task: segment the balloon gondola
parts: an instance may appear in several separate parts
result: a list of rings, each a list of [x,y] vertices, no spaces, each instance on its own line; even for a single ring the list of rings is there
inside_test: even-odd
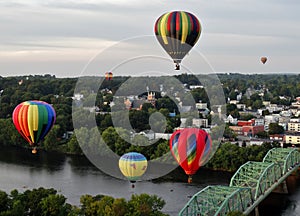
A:
[[[185,129],[175,131],[172,135],[169,142],[171,151],[173,156],[177,162],[183,169],[188,176],[188,183],[192,183],[192,177],[197,171],[201,166],[205,165],[209,158],[211,152],[212,146],[212,141],[210,135],[205,131],[201,129],[197,128],[183,128]]]
[[[119,168],[122,174],[132,183],[132,187],[134,188],[134,183],[141,178],[142,175],[146,172],[147,166],[147,160],[145,156],[139,153],[135,152],[130,152],[121,156],[119,160]]]
[[[191,49],[195,45],[199,38],[201,33],[201,26],[199,21],[196,16],[188,12],[182,11],[171,11],[173,12],[168,12],[160,16],[157,20],[155,24],[154,29],[156,37],[160,44],[173,60],[175,64],[175,70],[180,70],[180,64],[182,60]]]
[[[45,102],[36,100],[28,101],[23,102],[16,106],[13,112],[12,119],[16,129],[19,133],[30,145],[33,148],[32,151],[33,154],[37,153],[37,146],[44,138],[48,133],[51,129],[55,122],[56,118],[56,114],[54,108],[49,104]]]

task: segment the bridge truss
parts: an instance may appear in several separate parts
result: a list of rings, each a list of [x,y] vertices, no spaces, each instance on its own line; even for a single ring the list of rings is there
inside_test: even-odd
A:
[[[249,161],[241,166],[233,176],[231,179],[229,186],[208,186],[197,193],[193,196],[180,212],[179,216],[224,216],[231,211],[238,211],[242,212],[246,215],[253,211],[255,207],[292,173],[300,167],[300,153],[298,150],[291,148],[273,148],[267,153],[262,162]]]

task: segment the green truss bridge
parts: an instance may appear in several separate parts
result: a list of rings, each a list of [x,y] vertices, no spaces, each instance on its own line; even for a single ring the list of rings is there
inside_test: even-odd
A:
[[[225,216],[228,212],[235,211],[239,211],[246,215],[250,214],[259,204],[263,200],[276,188],[279,187],[290,174],[298,169],[300,165],[300,152],[293,148],[273,148],[267,153],[262,162],[249,161],[241,166],[236,172],[231,179],[229,186],[208,186],[197,193],[193,196],[180,212],[178,216]]]

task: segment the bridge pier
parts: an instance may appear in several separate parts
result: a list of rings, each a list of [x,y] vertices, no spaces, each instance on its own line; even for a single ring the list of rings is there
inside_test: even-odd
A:
[[[275,188],[272,192],[274,193],[287,194],[289,193],[287,185],[287,181],[285,180]]]
[[[259,216],[260,215],[259,212],[259,208],[257,205],[253,210],[248,216]]]
[[[258,206],[256,207],[255,208],[255,216],[259,216],[259,210]]]

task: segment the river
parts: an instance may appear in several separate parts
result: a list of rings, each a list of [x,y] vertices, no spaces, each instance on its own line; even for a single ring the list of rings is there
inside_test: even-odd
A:
[[[85,157],[73,156],[67,156],[63,154],[55,153],[47,153],[40,151],[35,155],[31,154],[30,150],[23,149],[12,147],[0,147],[0,171],[1,175],[0,182],[0,189],[9,193],[11,190],[16,189],[21,192],[26,190],[40,187],[56,189],[59,193],[67,197],[67,202],[74,205],[79,205],[80,196],[86,194],[95,195],[100,194],[112,196],[116,198],[119,197],[130,198],[132,194],[138,194],[143,193],[154,194],[162,198],[167,202],[163,211],[170,215],[177,215],[180,210],[185,204],[191,196],[208,185],[228,185],[232,174],[224,172],[216,172],[203,169],[200,169],[194,179],[194,183],[188,185],[183,178],[177,181],[149,181],[137,182],[133,190],[129,182],[111,177],[105,174],[93,166]],[[295,186],[293,195],[281,195],[275,200],[282,199],[283,206],[272,215],[277,216],[283,216],[300,215],[300,186]],[[267,216],[272,208],[266,205],[261,216]]]

